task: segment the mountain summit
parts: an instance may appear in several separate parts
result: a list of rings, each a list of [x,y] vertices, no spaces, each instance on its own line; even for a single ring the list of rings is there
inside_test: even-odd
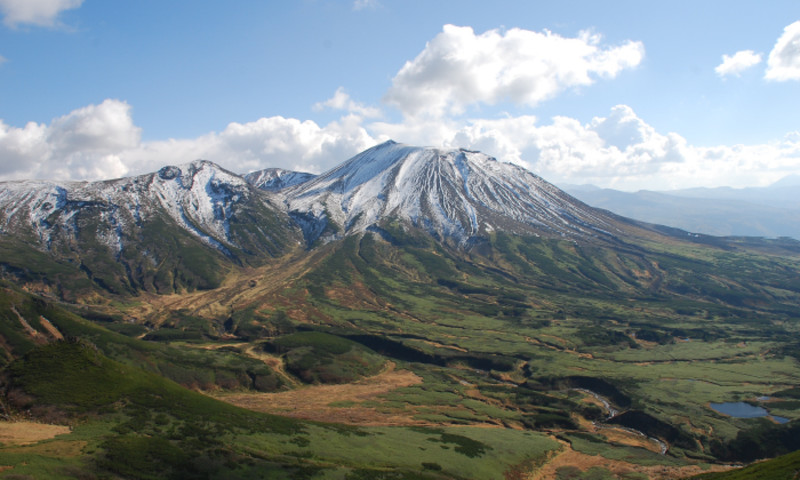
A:
[[[497,230],[513,233],[531,233],[547,236],[576,236],[583,237],[603,235],[612,227],[604,215],[576,200],[548,182],[519,166],[502,162],[482,153],[463,149],[448,150],[410,146],[389,141],[365,151],[326,173],[282,191],[289,213],[303,226],[308,242],[327,235],[333,236],[365,231],[388,219],[404,221],[427,231],[440,239],[451,239],[458,243],[464,243],[473,237]]]

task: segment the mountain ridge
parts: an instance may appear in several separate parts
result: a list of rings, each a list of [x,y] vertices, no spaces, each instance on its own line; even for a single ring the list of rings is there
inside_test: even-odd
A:
[[[18,258],[44,255],[63,263],[65,268],[79,269],[106,289],[119,292],[143,289],[164,292],[196,287],[195,281],[204,276],[220,277],[208,269],[223,271],[222,265],[229,262],[237,264],[258,263],[285,252],[297,243],[298,233],[285,214],[273,204],[269,194],[253,187],[242,178],[208,161],[201,160],[177,166],[166,166],[155,172],[139,176],[96,182],[52,182],[28,181],[0,183],[0,231],[6,248],[18,253],[8,253],[4,262],[17,269],[33,269],[30,261],[21,262]],[[203,281],[196,285],[213,286],[217,280],[210,283]],[[36,264],[46,263],[45,258],[37,258]],[[207,256],[207,262],[199,262],[199,256]]]

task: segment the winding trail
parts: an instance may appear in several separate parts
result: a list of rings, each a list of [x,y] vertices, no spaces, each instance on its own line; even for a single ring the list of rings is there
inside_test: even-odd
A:
[[[267,365],[287,384],[293,388],[297,388],[302,385],[300,381],[286,371],[284,363],[280,357],[268,354],[262,351],[257,351],[257,346],[250,346],[245,350],[245,354],[252,358],[262,361]]]

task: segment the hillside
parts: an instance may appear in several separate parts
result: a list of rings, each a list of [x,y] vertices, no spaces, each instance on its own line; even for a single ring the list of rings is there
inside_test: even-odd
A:
[[[319,176],[299,176],[283,171],[256,172],[244,179],[207,162],[162,169],[160,173],[112,182],[115,186],[141,185],[104,201],[104,216],[85,199],[99,198],[105,183],[59,186],[83,204],[54,203],[49,224],[34,215],[52,184],[1,184],[3,289],[0,293],[0,330],[4,355],[4,410],[6,417],[72,425],[72,434],[25,447],[0,447],[0,464],[15,466],[2,475],[70,477],[70,473],[156,479],[158,470],[191,472],[201,478],[456,478],[679,478],[791,452],[799,419],[800,241],[706,236],[630,220],[588,206],[527,171],[476,152],[412,147],[388,141]],[[160,267],[126,253],[157,249],[174,271],[197,272],[197,283],[175,273],[170,288],[108,272],[123,289],[74,264],[104,261],[124,265],[140,259],[142,272],[161,272]],[[136,204],[152,206],[141,217],[141,230],[160,217],[171,235],[155,241],[124,220]],[[774,418],[734,418],[715,411],[710,404],[741,401],[761,407]],[[96,246],[114,222],[120,223],[121,250]],[[180,245],[192,245],[196,256],[186,256]],[[197,229],[180,222],[181,210]]]

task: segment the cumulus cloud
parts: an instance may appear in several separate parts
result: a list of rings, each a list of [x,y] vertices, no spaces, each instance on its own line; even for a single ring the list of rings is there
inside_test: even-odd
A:
[[[0,0],[0,10],[4,17],[3,21],[7,26],[14,27],[21,24],[29,24],[33,25],[51,27],[57,24],[57,18],[62,11],[79,8],[84,0]]]
[[[224,130],[218,134],[211,134],[206,137],[207,142],[203,152],[198,152],[198,157],[213,159],[234,170],[242,173],[274,166],[316,173],[328,168],[373,145],[375,141],[362,126],[360,118],[356,116],[347,116],[322,127],[310,120],[302,121],[297,119],[278,117],[263,118],[246,124],[232,123]]]
[[[628,106],[618,104],[606,117],[596,117],[586,124],[572,118],[559,116],[542,125],[533,115],[495,119],[474,119],[463,124],[434,121],[391,124],[377,123],[369,126],[377,134],[387,135],[404,142],[476,149],[495,156],[501,160],[519,164],[555,183],[593,183],[601,186],[632,190],[644,188],[663,189],[727,185],[733,186],[766,185],[788,174],[800,171],[800,139],[788,137],[784,140],[765,145],[702,147],[693,146],[677,133],[660,133],[642,119]]]
[[[637,66],[644,57],[643,43],[630,41],[615,47],[601,47],[601,37],[584,31],[577,38],[565,38],[548,31],[536,32],[516,28],[503,32],[493,29],[477,36],[472,28],[445,25],[442,32],[435,37],[415,59],[406,63],[393,79],[392,85],[384,98],[387,103],[397,107],[407,116],[440,117],[444,115],[462,113],[468,106],[479,103],[495,104],[504,100],[533,107],[569,88],[591,85],[598,78],[613,78],[623,70]]]
[[[140,129],[133,124],[128,103],[116,100],[106,100],[100,104],[84,107],[54,120],[48,125],[31,122],[22,128],[12,127],[0,122],[0,178],[56,178],[65,179],[106,178],[124,175],[130,170],[121,160],[118,154],[138,145],[140,141]]]
[[[331,98],[323,102],[318,102],[313,106],[314,110],[319,111],[328,108],[338,110],[343,110],[365,117],[378,117],[382,115],[379,108],[366,106],[353,100],[341,86]]]
[[[797,21],[784,28],[784,32],[778,40],[769,55],[767,64],[766,79],[779,81],[796,80],[800,80],[800,21]]]
[[[128,103],[110,99],[102,103],[81,108],[45,124],[32,122],[22,127],[8,126],[0,120],[0,180],[35,178],[65,180],[98,180],[155,171],[163,166],[186,163],[199,158],[211,160],[230,170],[241,174],[271,166],[319,173],[335,166],[363,150],[390,138],[408,144],[477,149],[503,160],[521,165],[555,183],[592,183],[602,186],[632,190],[641,188],[658,189],[727,185],[734,186],[767,185],[785,176],[800,173],[800,134],[767,144],[706,147],[693,146],[677,133],[660,133],[626,105],[617,105],[606,115],[584,123],[562,115],[543,122],[531,115],[462,121],[447,118],[364,123],[362,116],[348,113],[337,120],[322,126],[312,121],[276,116],[245,123],[230,123],[225,129],[195,138],[142,142],[140,128],[134,124]]]
[[[762,55],[751,50],[737,51],[733,56],[723,55],[722,58],[723,59],[722,63],[715,68],[715,72],[722,77],[730,75],[739,75],[744,71],[760,63],[762,59]]]
[[[100,104],[83,107],[52,121],[49,125],[32,122],[22,127],[12,127],[0,121],[0,180],[32,178],[67,180],[98,180],[154,171],[163,166],[189,162],[200,158],[212,160],[235,172],[241,173],[271,167],[317,172],[327,169],[378,142],[363,126],[361,116],[347,115],[322,127],[314,122],[276,116],[247,123],[230,123],[222,132],[212,132],[196,138],[141,142],[141,129],[134,124],[129,104],[116,100],[106,100]]]
[[[136,146],[139,142],[141,133],[139,128],[134,125],[130,112],[131,108],[127,103],[116,100],[106,100],[99,105],[92,105],[75,110],[67,115],[55,119],[48,128],[46,139],[49,145],[55,150],[66,156],[78,153],[100,153],[115,152]]]

